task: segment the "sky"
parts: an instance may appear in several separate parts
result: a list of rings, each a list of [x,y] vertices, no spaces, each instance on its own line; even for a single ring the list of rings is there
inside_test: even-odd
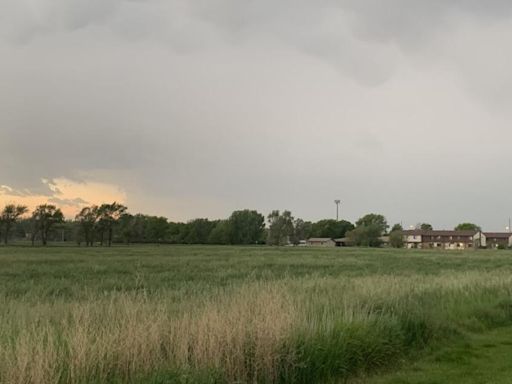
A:
[[[510,176],[512,137],[512,2],[493,0],[384,0],[1,0],[0,13],[0,203],[18,202],[32,206],[46,201],[59,205],[70,218],[85,205],[117,200],[128,205],[130,211],[161,215],[177,221],[200,217],[225,218],[235,209],[252,208],[266,214],[274,209],[290,209],[295,217],[311,220],[336,217],[334,199],[341,199],[341,217],[352,221],[369,212],[383,213],[390,223],[401,222],[405,227],[427,221],[441,230],[469,220],[489,230],[504,230],[512,213],[512,180]]]

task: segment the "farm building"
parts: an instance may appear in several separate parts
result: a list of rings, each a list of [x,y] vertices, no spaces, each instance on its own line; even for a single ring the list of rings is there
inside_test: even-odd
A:
[[[337,247],[348,246],[350,244],[350,240],[346,237],[342,238],[334,239],[335,243],[335,244]]]
[[[336,246],[336,242],[333,239],[329,238],[311,238],[307,240],[307,244],[308,246],[327,247],[332,247]]]

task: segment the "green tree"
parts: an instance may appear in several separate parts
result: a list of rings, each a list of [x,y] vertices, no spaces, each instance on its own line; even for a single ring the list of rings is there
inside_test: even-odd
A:
[[[357,246],[379,247],[382,243],[380,238],[386,231],[388,227],[385,217],[383,215],[373,214],[368,214],[360,218],[356,223],[356,228],[346,234],[350,242]]]
[[[101,243],[103,246],[104,238],[104,233],[107,232],[107,245],[110,247],[112,244],[114,226],[117,224],[120,218],[126,211],[127,207],[123,205],[116,202],[111,203],[113,204],[102,204],[98,209],[98,227],[100,234]]]
[[[294,221],[293,227],[294,225],[294,230],[290,240],[294,245],[298,245],[299,244],[301,240],[306,240],[311,237],[312,229],[313,224],[311,222],[303,220],[299,218]]]
[[[347,232],[354,229],[354,225],[348,221],[343,220],[325,219],[312,224],[311,237],[330,238],[340,238],[344,237]]]
[[[9,236],[13,227],[21,216],[28,212],[27,207],[22,205],[8,204],[4,208],[0,215],[0,222],[3,226],[4,245],[8,243]]]
[[[356,227],[360,227],[365,226],[365,227],[374,226],[378,227],[381,235],[385,233],[386,233],[388,226],[387,222],[384,216],[383,215],[371,213],[364,216],[359,219],[356,223]]]
[[[220,220],[215,226],[211,232],[208,239],[208,243],[213,244],[221,245],[230,244],[231,240],[230,239],[230,225],[229,221],[225,220]]]
[[[59,208],[54,205],[46,204],[37,206],[32,215],[33,229],[32,240],[33,244],[37,233],[39,233],[41,237],[42,244],[46,247],[48,240],[48,235],[50,231],[55,224],[63,223],[64,219],[64,216]]]
[[[427,230],[429,231],[433,230],[433,226],[431,224],[427,223],[423,223],[420,225],[420,229],[423,230]]]
[[[265,219],[263,215],[254,210],[240,210],[232,213],[232,214],[228,220],[228,227],[230,242],[232,244],[257,244],[262,238],[265,226]]]
[[[198,218],[200,219],[195,219],[187,223],[182,234],[183,236],[183,242],[187,244],[207,244],[210,234],[217,224],[217,221],[211,221],[205,218]]]
[[[146,223],[145,224],[144,236],[146,241],[153,243],[160,243],[164,241],[168,238],[168,233],[169,227],[167,219],[165,217],[147,216],[145,218]]]
[[[377,224],[370,224],[368,225],[362,225],[358,226],[353,230],[347,233],[348,238],[350,243],[356,246],[375,247],[379,247],[382,243],[380,238],[382,234],[382,228]]]
[[[98,206],[92,206],[90,207],[85,207],[76,215],[75,220],[79,223],[81,236],[83,235],[86,245],[87,246],[93,246],[94,242],[94,235],[99,217]]]
[[[116,229],[116,232],[118,239],[126,244],[129,244],[133,242],[137,239],[136,232],[135,227],[136,229],[136,220],[135,216],[129,213],[125,213],[121,215],[118,221]]]
[[[391,229],[391,233],[397,231],[403,231],[403,228],[401,224],[397,223],[398,224],[394,224]]]
[[[469,223],[465,222],[467,223],[462,223],[457,225],[455,228],[456,231],[470,230],[479,231],[482,229],[477,225],[472,223]]]
[[[288,243],[290,239],[294,232],[294,219],[291,214],[291,212],[286,210],[281,213],[279,210],[273,210],[268,216],[269,227],[268,230],[267,244],[272,245],[284,245]]]
[[[392,247],[397,248],[402,248],[404,245],[403,236],[401,231],[399,230],[394,230],[396,231],[391,231],[389,238],[389,242]]]
[[[168,230],[169,242],[175,244],[181,243],[183,241],[184,237],[184,233],[187,226],[185,223],[168,222]]]

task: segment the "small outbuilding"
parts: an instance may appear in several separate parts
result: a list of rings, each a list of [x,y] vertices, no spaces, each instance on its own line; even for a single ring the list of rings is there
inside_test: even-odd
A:
[[[335,244],[338,247],[344,247],[349,245],[350,244],[350,240],[346,237],[341,238],[335,239],[334,238]]]
[[[327,247],[334,247],[336,244],[334,240],[330,238],[309,238],[307,241],[307,246]]]

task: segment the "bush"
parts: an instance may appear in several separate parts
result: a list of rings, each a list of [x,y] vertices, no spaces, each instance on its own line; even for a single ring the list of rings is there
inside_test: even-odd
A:
[[[404,244],[403,237],[401,231],[395,231],[390,233],[389,240],[390,246],[394,248],[403,248]]]

